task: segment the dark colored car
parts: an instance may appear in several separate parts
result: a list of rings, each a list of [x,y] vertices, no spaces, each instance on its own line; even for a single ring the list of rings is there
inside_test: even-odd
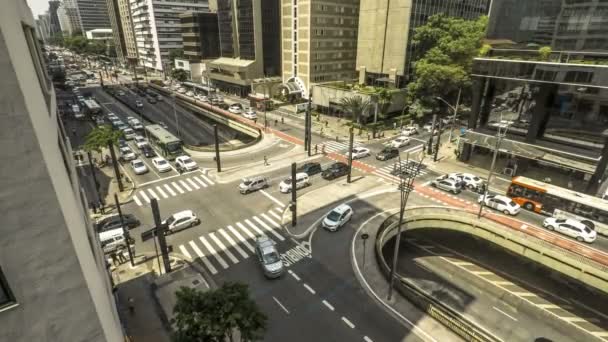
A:
[[[220,103],[216,105],[218,106],[218,107],[222,109],[227,110],[229,109],[229,105],[227,103],[223,102]]]
[[[113,215],[104,218],[99,221],[96,225],[97,231],[100,232],[116,229],[121,227],[121,221],[119,215]],[[122,215],[125,226],[131,229],[136,227],[140,225],[140,221],[132,214],[124,214]]]
[[[348,165],[344,163],[338,162],[331,165],[325,170],[321,173],[322,178],[326,179],[327,180],[331,180],[345,175],[348,174]]]
[[[322,172],[322,169],[320,164],[315,162],[309,162],[300,166],[296,171],[296,173],[300,173],[303,172],[307,174],[309,176]]]
[[[121,138],[118,140],[118,144],[119,148],[129,147],[128,146],[127,141],[125,139]]]
[[[148,145],[143,145],[141,149],[142,153],[145,157],[150,158],[156,156],[156,154],[152,148]]]
[[[399,155],[399,151],[397,148],[391,147],[386,147],[376,155],[376,159],[379,160],[383,161],[391,159],[396,157]]]

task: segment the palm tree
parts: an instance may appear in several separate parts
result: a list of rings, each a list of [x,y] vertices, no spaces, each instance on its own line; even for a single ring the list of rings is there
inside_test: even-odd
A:
[[[114,146],[118,145],[118,141],[122,136],[122,131],[115,131],[108,125],[103,125],[95,128],[87,135],[83,148],[87,152],[95,151],[96,152],[101,153],[103,148],[107,147],[110,151],[112,162],[114,169],[115,176],[118,182],[119,192],[124,190],[121,178],[119,173],[117,160],[115,155]]]
[[[370,104],[371,104],[369,100],[365,99],[365,100],[360,96],[354,96],[342,98],[340,104],[343,109],[350,114],[352,121],[357,123],[357,124],[361,125],[361,119],[365,111],[369,108]]]
[[[393,95],[389,90],[385,88],[381,88],[376,94],[377,100],[379,107],[380,116],[383,117],[385,116],[387,111],[391,104]],[[374,123],[376,123],[377,119],[377,117],[374,118]]]

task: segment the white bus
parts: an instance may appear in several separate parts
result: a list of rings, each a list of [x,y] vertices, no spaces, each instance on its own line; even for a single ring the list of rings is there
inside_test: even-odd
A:
[[[74,118],[79,119],[84,118],[84,114],[82,112],[80,108],[77,104],[73,104],[71,107],[72,112],[74,116]]]
[[[97,102],[95,100],[91,99],[88,99],[84,100],[85,113],[88,115],[92,116],[93,115],[97,115],[101,114],[101,108]]]

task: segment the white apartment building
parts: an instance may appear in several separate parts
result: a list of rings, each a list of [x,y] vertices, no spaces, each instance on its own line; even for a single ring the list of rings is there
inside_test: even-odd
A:
[[[169,54],[170,50],[182,48],[181,24],[179,15],[187,11],[208,11],[209,7],[208,0],[183,0],[179,1],[163,0],[130,0],[131,13],[135,38],[137,46],[139,65],[156,70],[161,71],[169,61]]]

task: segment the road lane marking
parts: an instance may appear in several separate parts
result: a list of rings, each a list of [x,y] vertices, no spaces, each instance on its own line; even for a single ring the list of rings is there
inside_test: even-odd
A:
[[[271,210],[269,210],[268,213],[274,217],[279,221],[282,221],[282,218],[274,212]]]
[[[236,225],[248,235],[251,239],[255,240],[256,238],[256,236],[249,231],[242,223],[238,222],[236,222]]]
[[[334,307],[329,303],[325,300],[323,300],[322,303],[328,308],[332,311],[334,311]]]
[[[608,331],[601,331],[599,332],[591,332],[591,334],[595,335],[593,336],[602,337],[608,337]]]
[[[261,190],[260,189],[260,193],[261,193],[272,201],[274,202],[281,207],[285,207],[285,204],[284,204],[280,201],[271,195],[266,192],[267,191]]]
[[[509,281],[493,281],[492,283],[496,285],[505,286],[514,285],[514,283]]]
[[[253,247],[232,225],[230,225],[227,227],[230,231],[234,235],[252,252],[254,252],[254,248]]]
[[[189,183],[196,189],[199,190],[200,188],[201,187],[197,185],[192,179],[188,178],[187,181]]]
[[[301,280],[292,270],[288,270],[288,273],[292,275],[292,276],[296,281],[300,281]]]
[[[367,336],[364,336],[363,338],[365,342],[373,342],[373,340]]]
[[[469,271],[475,275],[491,275],[495,274],[493,272],[485,271]]]
[[[200,176],[208,183],[211,185],[212,185],[216,184],[207,177],[205,175],[201,174]]]
[[[163,195],[163,198],[166,198],[164,199],[168,198],[168,195],[164,192],[160,186],[157,186],[156,189],[161,195],[162,197]]]
[[[263,236],[267,235],[266,234],[256,226],[248,219],[245,219],[244,222],[250,226],[257,234],[255,235]]]
[[[192,177],[201,185],[206,188],[207,187],[209,186],[196,176]]]
[[[493,309],[501,313],[511,319],[515,321],[519,321],[517,319],[501,310],[496,307],[493,306]]]
[[[142,206],[142,204],[138,197],[135,195],[134,194],[133,198],[135,202],[138,206]]]
[[[249,255],[230,237],[227,232],[222,229],[219,229],[218,231],[224,238],[226,240],[230,243],[230,245],[234,247],[239,253],[244,258],[248,258]]]
[[[229,267],[225,260],[220,256],[206,239],[202,236],[199,237],[199,238],[205,247],[224,269],[226,269]]]
[[[215,232],[213,232],[209,234],[210,239],[216,243],[216,244],[220,249],[220,251],[223,251],[234,264],[237,264],[239,261],[222,242],[215,234]]]
[[[182,254],[188,258],[190,260],[192,260],[192,258],[188,251],[185,247],[184,245],[180,245],[179,248]]]
[[[472,262],[460,261],[451,261],[451,263],[459,266],[475,266],[475,264],[471,263]]]
[[[180,194],[184,194],[186,192],[180,188],[176,182],[171,182],[171,184],[174,188],[180,192]]]
[[[529,292],[513,292],[511,293],[517,296],[524,297],[536,297],[537,295],[533,293]]]
[[[277,298],[273,296],[274,297],[272,297],[277,304],[288,314],[290,313],[285,306],[281,304],[281,303]]]
[[[187,191],[191,192],[192,190],[193,189],[189,187],[187,183],[182,180],[179,180],[179,182]]]
[[[143,197],[144,200],[148,203],[152,202],[151,201],[145,193],[146,192],[142,191],[138,194]]]
[[[165,189],[172,195],[170,196],[176,196],[176,194],[173,190],[168,184],[164,184]]]
[[[310,286],[305,283],[303,285],[310,293],[314,295],[315,294],[316,294],[315,290],[310,287]]]
[[[351,329],[354,329],[355,327],[355,325],[345,317],[343,316],[342,315],[341,319],[344,323],[348,325]]]
[[[274,209],[276,210],[276,211],[282,215],[283,213],[283,209],[278,207]]]
[[[284,241],[286,239],[281,235],[279,234],[273,229],[269,226],[263,221],[256,216],[251,217],[264,228],[271,233],[276,236],[276,238],[280,240],[280,241]]]
[[[190,241],[189,243],[192,248],[199,257],[207,267],[210,271],[213,274],[217,274],[217,270],[205,256],[195,243],[194,241]]]
[[[281,225],[280,225],[272,219],[267,215],[265,213],[261,213],[260,216],[261,216],[273,225],[275,228],[280,229],[282,228]]]

